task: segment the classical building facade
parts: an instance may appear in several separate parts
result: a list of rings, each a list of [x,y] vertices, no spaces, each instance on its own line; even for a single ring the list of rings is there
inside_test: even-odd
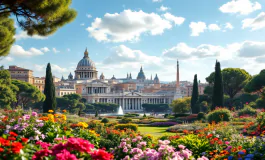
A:
[[[142,104],[146,103],[157,104],[165,103],[167,104],[171,103],[174,99],[183,97],[180,91],[179,70],[179,65],[177,65],[177,79],[175,84],[172,90],[162,90],[160,82],[158,75],[156,74],[154,78],[147,79],[144,72],[142,66],[135,80],[132,75],[127,73],[126,78],[116,78],[114,74],[110,79],[106,78],[102,72],[98,79],[98,72],[94,63],[90,58],[87,48],[84,53],[84,57],[78,62],[75,72],[75,77],[70,73],[67,80],[62,77],[63,82],[71,83],[75,84],[76,93],[83,95],[81,96],[86,99],[88,103],[95,103],[99,102],[106,103],[115,103],[121,106],[125,112],[143,112]]]
[[[15,79],[27,82],[31,84],[35,83],[34,82],[33,71],[28,69],[23,68],[13,65],[14,66],[9,66],[9,69],[8,69],[10,73],[12,79]]]

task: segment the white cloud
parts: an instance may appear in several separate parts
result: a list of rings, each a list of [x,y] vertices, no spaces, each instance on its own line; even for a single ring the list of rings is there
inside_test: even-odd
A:
[[[260,10],[262,8],[261,4],[256,1],[257,2],[252,2],[252,0],[230,0],[232,1],[228,2],[220,7],[219,10],[224,13],[238,13],[244,15],[248,15],[248,14],[253,12],[257,10]]]
[[[194,58],[199,58],[214,57],[219,56],[224,49],[220,46],[216,46],[207,44],[203,44],[195,48],[189,46],[185,43],[180,43],[176,45],[176,46],[166,50],[163,52],[163,56],[168,58],[175,59],[182,59],[182,60]]]
[[[63,74],[69,73],[70,71],[69,69],[58,66],[60,65],[55,64],[51,64],[51,68],[53,76],[61,76]],[[34,71],[38,72],[40,74],[38,75],[42,75],[45,76],[45,72],[47,65],[34,64]]]
[[[50,51],[49,48],[45,47],[44,47],[40,49],[41,51],[46,52]]]
[[[199,36],[199,34],[204,32],[207,28],[206,24],[203,22],[191,22],[189,26],[191,29],[191,36]]]
[[[177,17],[173,15],[170,13],[166,13],[162,16],[166,17],[164,18],[170,21],[172,21],[176,24],[174,25],[181,25],[185,20],[185,18],[181,17]]]
[[[84,26],[86,24],[82,23],[81,22],[80,26]]]
[[[222,29],[216,24],[210,24],[209,26],[208,24],[208,29],[211,31],[217,31]]]
[[[244,57],[256,57],[265,56],[265,42],[248,41],[246,41],[242,43],[240,48],[239,51],[239,56]]]
[[[88,18],[92,18],[92,15],[90,14],[86,14],[87,19]]]
[[[161,6],[158,10],[163,12],[168,10],[171,9],[162,5]]]
[[[152,0],[152,2],[162,2],[164,0]]]
[[[234,28],[232,24],[227,22],[225,25],[225,29],[229,29],[232,30]]]
[[[247,28],[251,28],[252,31],[264,28],[265,26],[265,12],[261,12],[257,17],[253,18],[244,19],[242,22],[243,23],[242,27],[243,29]]]
[[[27,32],[26,31],[22,31],[20,32],[13,37],[17,40],[32,38],[35,39],[47,39],[48,37],[36,35],[31,36],[27,35]]]
[[[52,49],[54,53],[59,53],[60,51],[55,48]]]
[[[23,47],[22,47],[18,45],[13,45],[11,48],[10,53],[11,55],[20,56],[33,56],[42,55],[44,54],[41,50],[34,48],[33,47],[28,50],[24,50]]]
[[[146,54],[139,50],[134,50],[124,45],[120,45],[113,48],[111,54],[102,62],[105,64],[112,64],[129,63],[133,63],[138,62],[136,63],[141,63],[150,64],[148,63],[156,64],[160,64],[160,58],[155,56],[150,56]]]
[[[165,19],[159,15],[155,13],[146,13],[141,10],[139,11],[125,10],[120,13],[109,14],[111,13],[106,13],[103,18],[96,18],[89,28],[88,26],[87,30],[90,34],[90,36],[94,38],[98,41],[115,42],[135,41],[139,40],[140,36],[145,33],[148,33],[152,35],[159,35],[163,33],[167,29],[172,28],[172,20]]]

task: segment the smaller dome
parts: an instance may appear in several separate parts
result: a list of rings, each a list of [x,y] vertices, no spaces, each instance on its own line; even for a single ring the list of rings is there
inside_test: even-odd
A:
[[[138,74],[137,79],[140,80],[145,80],[146,78],[142,68],[141,66],[140,71]]]
[[[115,76],[113,75],[114,76],[110,79],[115,80],[116,80]]]

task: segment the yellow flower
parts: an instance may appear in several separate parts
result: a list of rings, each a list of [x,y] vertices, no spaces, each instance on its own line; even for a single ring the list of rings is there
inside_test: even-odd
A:
[[[66,116],[65,115],[61,115],[61,117],[65,122],[66,120]]]
[[[78,125],[80,127],[87,128],[88,126],[88,124],[84,122],[78,122],[77,126]]]
[[[51,122],[54,122],[54,115],[50,114],[48,114],[48,117]]]
[[[55,111],[51,110],[48,110],[49,113],[53,113]]]

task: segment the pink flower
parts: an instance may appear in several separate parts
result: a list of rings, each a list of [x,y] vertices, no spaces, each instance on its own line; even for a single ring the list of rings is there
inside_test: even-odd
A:
[[[78,160],[75,155],[70,153],[70,152],[65,149],[61,151],[61,153],[56,154],[56,159],[54,160]]]
[[[183,150],[184,148],[185,150],[185,146],[183,145],[178,145],[179,148]]]
[[[37,117],[38,115],[36,112],[32,112],[32,116]]]
[[[123,150],[123,152],[126,152],[124,153],[128,152],[128,150],[126,146]]]
[[[226,141],[225,142],[226,145],[230,144],[230,142]]]

